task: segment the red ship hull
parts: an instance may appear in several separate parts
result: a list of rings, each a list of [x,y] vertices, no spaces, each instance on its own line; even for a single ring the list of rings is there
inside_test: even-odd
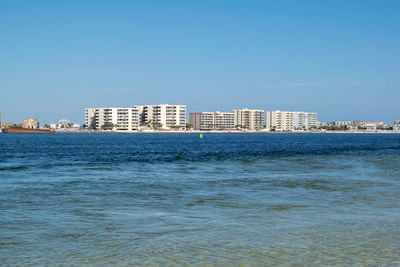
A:
[[[3,129],[3,133],[54,133],[54,131],[49,129],[40,129],[24,128],[20,128],[17,127],[13,128],[5,128]]]

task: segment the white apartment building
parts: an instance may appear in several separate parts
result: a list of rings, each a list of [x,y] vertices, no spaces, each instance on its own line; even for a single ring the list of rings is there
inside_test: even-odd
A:
[[[242,128],[254,131],[262,130],[264,127],[265,116],[265,111],[263,110],[250,110],[246,108],[247,109],[237,109],[233,110],[234,116],[234,125],[237,126],[239,125]]]
[[[307,130],[313,127],[317,127],[318,126],[317,113],[303,112],[294,112],[294,125],[295,129],[302,129]]]
[[[220,112],[218,111],[214,113],[215,121],[215,129],[218,130],[231,130],[235,129],[234,118],[234,114],[230,112]]]
[[[309,129],[312,127],[318,127],[317,113],[302,112],[298,112],[284,111],[276,110],[278,111],[270,111],[266,112],[266,128],[270,130],[281,131],[292,131],[296,129]]]
[[[234,113],[225,112],[221,112],[217,111],[218,112],[198,112],[190,113],[190,122],[192,125],[194,130],[231,130],[235,129],[235,124]]]
[[[160,128],[169,129],[174,126],[182,127],[186,127],[186,105],[177,105],[162,104],[158,105],[146,105],[134,106],[138,109],[140,116],[140,123],[147,123],[151,125],[151,123],[160,123]]]
[[[131,108],[86,108],[85,113],[85,119],[87,127],[92,129],[103,130],[128,131],[133,131],[138,129],[140,121],[139,114],[139,110],[136,106]]]
[[[270,111],[266,112],[266,128],[270,130],[281,131],[290,131],[294,130],[294,112],[282,111],[276,110],[278,111]]]

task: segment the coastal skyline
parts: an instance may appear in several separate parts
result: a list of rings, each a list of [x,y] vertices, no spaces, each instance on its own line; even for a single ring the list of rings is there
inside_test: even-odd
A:
[[[0,220],[0,265],[11,266],[315,266],[392,266],[400,264],[400,106],[400,16],[400,1],[356,0],[218,0],[187,1],[71,0],[1,0],[0,5]]]
[[[399,118],[400,79],[397,73],[399,67],[400,23],[397,16],[400,5],[397,1],[385,1],[385,6],[377,1],[340,1],[330,2],[308,1],[303,2],[283,1],[277,3],[258,1],[241,2],[227,1],[192,3],[176,1],[163,2],[159,1],[142,3],[96,1],[83,3],[76,1],[53,3],[49,1],[1,1],[0,9],[0,32],[4,40],[0,43],[2,63],[0,67],[0,110],[4,122],[19,122],[38,113],[40,121],[49,122],[65,118],[83,124],[82,113],[87,106],[127,106],[162,103],[187,105],[189,112],[218,110],[227,111],[237,108],[272,110],[293,110],[318,112],[320,121],[375,120],[391,123]]]

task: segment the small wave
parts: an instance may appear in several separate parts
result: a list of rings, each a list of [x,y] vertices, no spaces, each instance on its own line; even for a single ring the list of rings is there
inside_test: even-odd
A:
[[[272,205],[268,205],[267,207],[267,210],[276,211],[285,211],[294,209],[299,208],[305,208],[309,207],[308,205],[290,204],[276,204]]]
[[[23,170],[28,169],[28,166],[24,165],[19,165],[21,166],[14,166],[0,167],[0,171],[18,170]]]

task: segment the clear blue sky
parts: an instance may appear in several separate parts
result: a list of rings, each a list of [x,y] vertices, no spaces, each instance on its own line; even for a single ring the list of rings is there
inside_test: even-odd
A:
[[[400,1],[333,0],[303,1],[214,1],[39,1],[1,0],[0,5],[0,108],[4,122],[19,122],[38,113],[41,122],[53,122],[66,118],[80,123],[84,122],[84,108],[102,106],[129,106],[141,104],[186,104],[189,111],[229,111],[235,108],[275,109],[319,112],[319,121],[344,120],[379,120],[390,122],[400,117]]]

